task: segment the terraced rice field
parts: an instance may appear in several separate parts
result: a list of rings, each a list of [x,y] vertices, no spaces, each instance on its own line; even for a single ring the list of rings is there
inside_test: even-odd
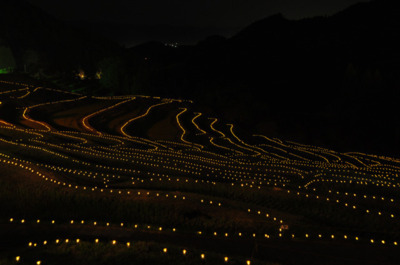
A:
[[[399,264],[400,222],[400,159],[356,152],[344,153],[251,133],[251,128],[239,128],[216,117],[210,117],[200,112],[192,101],[135,95],[112,97],[94,97],[58,90],[15,80],[0,82],[0,264],[298,264]]]

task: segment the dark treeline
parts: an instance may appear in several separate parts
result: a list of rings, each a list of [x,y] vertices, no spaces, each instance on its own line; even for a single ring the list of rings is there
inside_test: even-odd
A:
[[[109,40],[87,32],[77,27],[72,27],[63,22],[58,20],[36,7],[23,0],[2,0],[0,3],[0,45],[9,46],[13,51],[19,70],[37,74],[39,72],[44,75],[66,75],[80,68],[83,68],[90,73],[95,72],[99,60],[104,57],[114,55],[122,50],[118,45]]]
[[[229,39],[217,36],[210,37],[194,46],[169,47],[157,42],[151,42],[128,49],[113,48],[105,41],[94,41],[95,37],[89,35],[69,37],[71,44],[61,44],[56,57],[49,52],[44,53],[52,70],[57,70],[62,73],[83,68],[87,73],[102,70],[102,78],[97,86],[92,86],[91,93],[132,94],[144,94],[195,99],[202,106],[224,115],[225,119],[239,123],[250,132],[264,133],[271,136],[310,144],[326,146],[341,151],[360,151],[399,156],[400,138],[400,123],[397,118],[400,80],[400,42],[400,10],[396,2],[391,0],[377,0],[355,5],[331,17],[317,17],[294,21],[288,20],[278,14],[254,23]],[[63,66],[58,53],[64,45],[66,53]],[[30,36],[33,48],[36,43],[34,36]],[[19,43],[10,43],[17,48]],[[72,53],[73,46],[78,54]]]

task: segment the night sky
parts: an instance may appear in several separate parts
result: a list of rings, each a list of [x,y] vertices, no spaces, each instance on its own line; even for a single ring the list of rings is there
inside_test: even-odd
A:
[[[99,26],[93,27],[99,32],[120,42],[131,43],[143,41],[147,38],[157,39],[163,41],[179,41],[188,43],[197,41],[209,35],[218,34],[228,37],[253,22],[279,12],[283,14],[286,18],[295,19],[319,15],[330,15],[362,0],[216,0],[108,0],[27,0],[60,19],[68,21],[79,21],[84,27],[88,24]],[[126,30],[127,24],[135,26],[135,30]]]

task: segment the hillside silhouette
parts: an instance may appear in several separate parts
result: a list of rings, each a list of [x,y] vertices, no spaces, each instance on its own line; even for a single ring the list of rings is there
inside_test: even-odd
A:
[[[152,44],[147,45],[148,51],[142,47],[132,48],[129,54],[149,59],[140,71],[144,71],[146,91],[153,94],[173,95],[199,99],[223,110],[228,118],[239,120],[252,127],[257,127],[261,132],[314,144],[321,144],[340,148],[344,151],[357,149],[367,152],[390,152],[396,156],[399,145],[400,126],[396,121],[398,111],[396,105],[400,96],[398,90],[400,82],[399,75],[400,56],[399,51],[399,6],[393,1],[373,1],[357,4],[333,16],[309,18],[296,21],[289,20],[278,14],[254,23],[229,39],[215,36],[200,42],[194,47],[183,47],[177,51],[172,49],[167,54],[165,46],[157,48]],[[136,88],[141,89],[139,81]]]
[[[0,6],[0,38],[12,49],[17,61],[18,66],[22,69],[25,65],[30,72],[36,72],[40,69],[48,73],[53,73],[63,74],[68,73],[79,68],[85,68],[91,71],[95,71],[95,66],[100,59],[113,54],[118,51],[119,46],[111,41],[94,34],[89,33],[78,28],[70,26],[63,22],[58,20],[40,9],[23,0],[2,0]]]

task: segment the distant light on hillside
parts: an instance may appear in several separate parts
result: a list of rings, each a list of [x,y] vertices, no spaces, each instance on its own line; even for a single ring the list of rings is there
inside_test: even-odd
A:
[[[101,79],[102,77],[102,71],[100,70],[101,71],[97,71],[95,75],[95,79]]]
[[[86,78],[86,76],[84,71],[83,70],[79,70],[79,73],[76,75],[80,78],[78,79],[85,80]]]
[[[165,46],[174,48],[178,48],[179,44],[176,42],[174,43],[165,43]]]

